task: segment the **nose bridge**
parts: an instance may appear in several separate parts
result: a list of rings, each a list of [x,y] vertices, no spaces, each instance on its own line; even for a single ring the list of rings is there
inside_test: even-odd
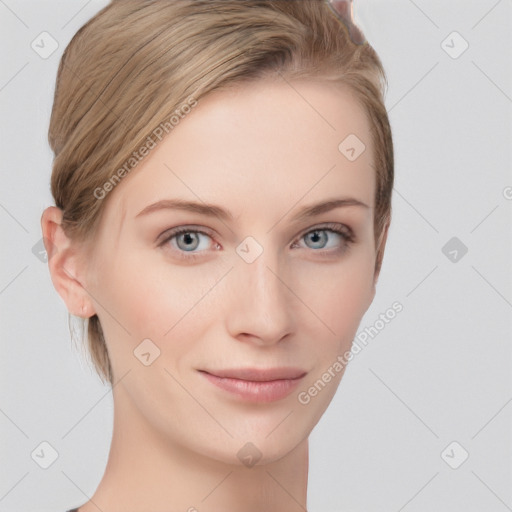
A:
[[[256,300],[257,297],[259,303],[265,305],[265,309],[270,306],[273,301],[280,302],[283,298],[284,291],[283,288],[283,282],[279,279],[282,269],[277,254],[269,249],[264,251],[253,263],[242,265],[241,273],[247,274],[246,278]]]
[[[292,316],[290,300],[290,292],[285,284],[286,279],[280,274],[285,271],[277,251],[251,240],[246,239],[237,249],[239,260],[235,266],[234,273],[236,291],[233,295],[234,300],[231,305],[230,316],[230,326],[231,333],[234,337],[242,333],[252,336],[261,343],[273,343],[277,342],[292,329]]]

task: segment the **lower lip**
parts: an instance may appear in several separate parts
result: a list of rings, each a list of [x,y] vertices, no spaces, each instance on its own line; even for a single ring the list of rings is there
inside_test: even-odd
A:
[[[276,401],[287,397],[298,385],[303,377],[292,379],[285,379],[269,381],[250,381],[232,378],[223,378],[204,372],[200,372],[213,384],[222,389],[229,392],[245,401],[265,403]]]

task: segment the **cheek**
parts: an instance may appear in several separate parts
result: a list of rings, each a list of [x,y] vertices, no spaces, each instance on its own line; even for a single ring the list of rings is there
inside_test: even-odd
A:
[[[101,272],[100,288],[93,293],[101,305],[98,310],[102,312],[100,318],[109,347],[117,354],[124,353],[128,358],[133,354],[133,350],[145,339],[150,338],[162,351],[171,343],[175,354],[180,354],[180,346],[189,347],[194,337],[205,323],[202,299],[215,284],[218,279],[214,273],[192,267],[151,263],[143,253],[132,255],[118,260],[115,265]]]
[[[179,309],[181,287],[172,285],[162,275],[140,255],[132,255],[118,258],[116,262],[111,262],[110,268],[103,268],[99,277],[100,289],[95,292],[103,307],[112,315],[106,322],[111,323],[116,320],[131,333],[145,336],[151,334],[159,337],[164,330],[169,328],[173,319],[172,311]],[[164,311],[166,312],[167,320],[164,326]]]
[[[313,314],[308,313],[304,320],[316,334],[316,339],[320,334],[325,350],[330,353],[343,351],[350,347],[362,317],[370,305],[373,295],[373,268],[374,262],[371,257],[361,253],[339,264],[313,266],[302,269],[298,295]]]
[[[332,285],[329,304],[325,306],[328,311],[336,330],[341,333],[348,331],[350,333],[356,329],[362,317],[366,311],[371,301],[373,284],[373,274],[362,268],[359,272],[355,270],[340,277],[339,281],[337,286]]]

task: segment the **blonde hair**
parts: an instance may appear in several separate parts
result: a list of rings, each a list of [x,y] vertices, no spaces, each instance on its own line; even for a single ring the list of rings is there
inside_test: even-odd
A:
[[[169,118],[192,100],[196,102],[211,92],[255,80],[280,75],[288,80],[298,78],[322,78],[349,86],[367,116],[372,130],[376,179],[374,229],[377,248],[386,226],[390,221],[394,169],[392,136],[384,100],[387,79],[379,57],[344,10],[337,11],[325,0],[114,0],[81,27],[71,41],[60,60],[49,130],[49,143],[55,155],[51,180],[51,189],[56,205],[63,210],[63,229],[70,238],[85,241],[92,238],[108,197],[98,199],[98,191],[133,157],[134,151],[148,143],[159,126],[169,126]],[[87,320],[88,350],[101,380],[113,382],[112,370],[99,318],[95,315]],[[375,271],[380,271],[383,254],[378,253]]]

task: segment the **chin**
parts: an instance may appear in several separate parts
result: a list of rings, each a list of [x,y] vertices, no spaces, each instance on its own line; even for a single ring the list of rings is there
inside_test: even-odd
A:
[[[295,450],[302,440],[306,439],[308,432],[301,436],[297,436],[297,439],[290,439],[290,436],[277,436],[275,440],[270,441],[263,436],[242,441],[237,439],[232,440],[228,443],[221,447],[216,447],[213,452],[209,446],[210,457],[226,464],[243,467],[264,466],[278,461]]]

